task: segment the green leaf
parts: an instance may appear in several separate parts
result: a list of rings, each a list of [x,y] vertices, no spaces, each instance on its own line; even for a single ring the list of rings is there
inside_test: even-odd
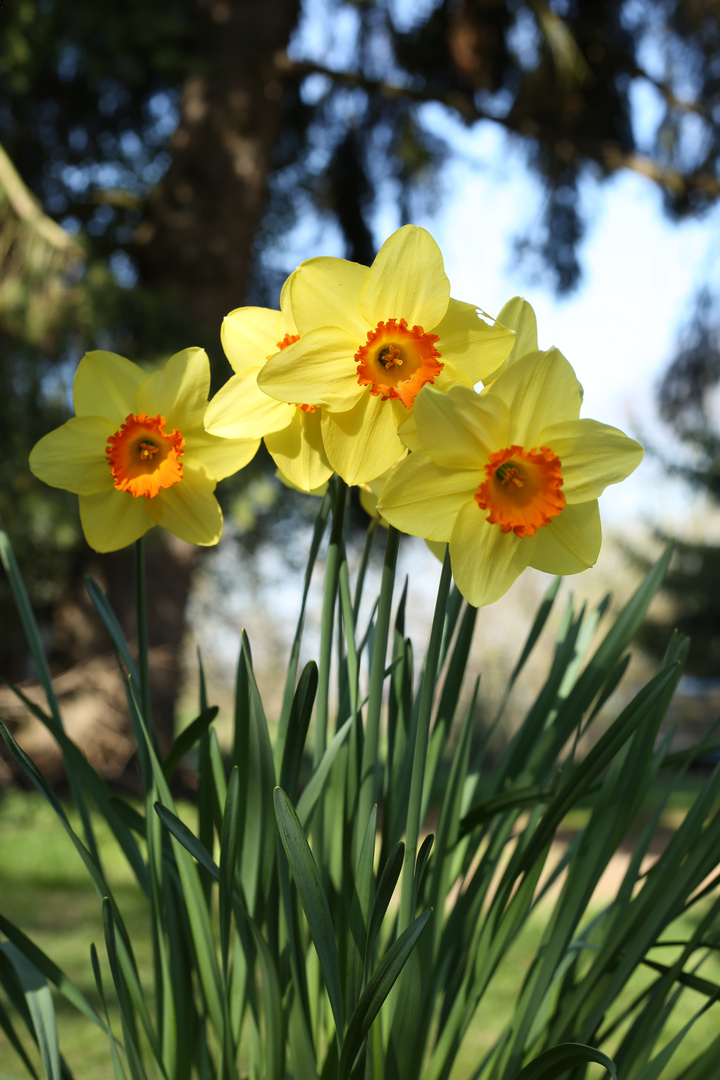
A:
[[[12,965],[22,990],[32,1021],[37,1043],[44,1069],[46,1080],[61,1080],[61,1073],[57,1026],[52,997],[46,980],[36,966],[18,949],[11,942],[5,942],[0,947]]]
[[[521,809],[549,802],[554,796],[553,792],[544,787],[535,786],[520,788],[493,797],[471,807],[459,822],[459,836],[461,837],[473,831],[478,826],[485,823],[494,817],[504,814],[509,810]]]
[[[373,1021],[376,1017],[411,953],[431,914],[429,910],[424,912],[412,923],[389,949],[368,982],[350,1019],[340,1057],[339,1080],[347,1080],[358,1053]]]
[[[103,901],[102,912],[106,946],[112,977],[120,1007],[124,1045],[132,1080],[148,1080],[143,1065],[137,1042],[134,1019],[125,991],[126,987],[120,968],[114,924],[112,904],[107,896]]]
[[[365,964],[366,971],[368,970],[371,954],[403,867],[405,847],[402,841],[398,841],[389,856],[381,875],[371,912],[367,944]]]
[[[0,521],[0,560],[7,574],[23,628],[40,682],[45,692],[48,704],[52,715],[61,728],[62,721],[42,640],[9,538]]]
[[[358,999],[362,987],[364,971],[364,961],[368,935],[375,845],[377,822],[377,804],[372,810],[361,849],[356,870],[348,932],[347,955],[346,998],[348,1011],[352,1011]]]
[[[276,782],[271,744],[265,715],[253,670],[250,647],[247,635],[242,633],[242,660],[247,680],[249,697],[249,723],[247,733],[247,761],[233,761],[240,768],[241,792],[245,799],[241,853],[241,874],[244,893],[249,913],[256,918],[266,903],[275,866],[276,842],[273,808],[273,790]]]
[[[106,1020],[113,1068],[113,1073],[115,1080],[127,1080],[119,1055],[117,1041],[111,1032],[108,1012],[101,972],[96,947],[92,943],[91,948],[91,962],[97,990]]]
[[[160,802],[155,802],[154,809],[166,827],[185,849],[195,858],[197,862],[211,874],[215,880],[219,880],[219,869],[205,847],[180,818]]]
[[[434,834],[429,833],[425,838],[420,848],[416,861],[414,880],[413,899],[413,913],[417,905],[427,864],[431,853],[434,841]]]
[[[297,803],[297,813],[304,826],[308,827],[313,811],[322,793],[323,787],[336,757],[351,729],[354,718],[350,717],[336,733],[329,743],[303,791]]]
[[[305,745],[317,689],[318,677],[318,669],[314,661],[309,661],[303,670],[292,702],[285,747],[280,765],[280,787],[287,792],[291,800],[296,800]]]
[[[2,1001],[0,1001],[0,1028],[5,1034],[9,1042],[23,1063],[28,1075],[35,1080],[39,1080],[38,1074],[31,1060],[21,1042],[18,1036]],[[1,1080],[27,1080],[27,1077],[19,1078],[4,1076]]]
[[[53,984],[72,1006],[103,1030],[107,1030],[101,1019],[84,994],[52,960],[20,930],[12,923],[0,914],[0,930],[27,959],[31,963]]]
[[[281,840],[295,881],[326,985],[335,1022],[338,1044],[342,1045],[343,1022],[344,1018],[339,962],[335,934],[326,897],[317,867],[298,816],[286,794],[279,787],[274,792],[275,811]]]
[[[595,1048],[579,1043],[563,1043],[545,1051],[516,1074],[514,1080],[558,1080],[574,1067],[594,1063],[604,1066],[612,1080],[617,1080],[617,1072],[612,1060]]]
[[[322,500],[315,523],[304,578],[301,606],[290,656],[279,723],[275,752],[276,769],[279,769],[284,756],[285,743],[295,691],[295,682],[298,665],[307,601],[311,584],[312,574],[326,528],[332,502],[332,495],[329,488]]]
[[[183,758],[193,747],[208,728],[217,715],[219,707],[213,706],[206,709],[181,732],[174,741],[162,764],[164,774],[167,779],[171,777]]]
[[[85,583],[90,597],[112,641],[115,650],[125,674],[129,675],[135,685],[139,686],[139,674],[134,658],[130,652],[126,638],[118,620],[107,599],[106,595],[92,578],[86,576]]]
[[[230,948],[230,937],[233,887],[234,883],[239,839],[239,774],[236,765],[231,771],[225,804],[220,847],[219,906],[220,936],[220,948],[224,971],[227,979]]]

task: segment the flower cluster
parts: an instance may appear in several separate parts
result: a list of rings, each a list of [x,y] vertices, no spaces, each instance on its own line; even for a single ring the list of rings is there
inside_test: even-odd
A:
[[[184,350],[151,375],[114,353],[92,352],[81,360],[74,385],[75,417],[39,441],[29,458],[32,471],[47,483],[78,493],[82,526],[89,544],[101,552],[124,547],[157,523],[193,544],[216,544],[223,518],[213,492],[216,482],[248,464],[263,439],[282,476],[304,492],[318,490],[335,471],[347,484],[369,487],[385,520],[399,529],[448,547],[457,587],[473,605],[488,604],[502,595],[527,565],[556,574],[572,574],[594,564],[602,541],[597,500],[605,486],[622,480],[641,462],[642,447],[617,429],[579,417],[582,390],[568,361],[555,349],[539,351],[533,309],[519,298],[509,302],[494,321],[473,305],[452,299],[439,247],[424,229],[405,225],[384,244],[370,268],[338,258],[313,258],[297,267],[283,286],[279,311],[253,307],[235,309],[224,320],[220,339],[235,374],[208,404],[209,363],[202,349]]]

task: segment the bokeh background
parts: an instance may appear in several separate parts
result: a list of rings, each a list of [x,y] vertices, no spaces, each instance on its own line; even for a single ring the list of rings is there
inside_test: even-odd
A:
[[[510,296],[524,294],[537,311],[541,347],[557,345],[574,365],[585,388],[585,414],[621,427],[648,445],[647,459],[633,477],[600,500],[607,539],[597,568],[563,585],[566,595],[598,602],[609,588],[620,602],[668,535],[679,540],[667,589],[643,635],[648,655],[663,649],[672,624],[693,634],[684,706],[702,724],[713,714],[720,657],[720,456],[718,440],[720,179],[720,5],[714,0],[164,0],[163,4],[5,0],[0,17],[0,451],[3,461],[0,514],[18,553],[76,734],[108,773],[123,776],[133,747],[124,739],[122,698],[107,640],[85,596],[86,574],[102,582],[132,637],[132,560],[127,553],[98,557],[83,542],[74,497],[45,487],[28,473],[27,456],[33,442],[70,415],[73,372],[86,349],[109,348],[149,367],[192,343],[208,349],[216,390],[231,373],[218,341],[222,316],[245,303],[277,306],[283,278],[304,258],[327,253],[369,264],[390,231],[409,220],[430,229],[443,250],[454,296],[495,314]],[[158,534],[149,545],[155,706],[166,739],[183,719],[196,686],[194,648],[199,641],[217,697],[229,692],[241,625],[248,627],[267,688],[284,657],[299,600],[293,584],[304,561],[314,504],[280,485],[264,453],[221,489],[227,531],[217,552],[199,552]],[[524,629],[548,582],[530,572],[504,600],[481,614],[478,642],[489,710],[519,652]],[[14,682],[33,678],[6,584],[0,580],[0,672]],[[432,603],[437,570],[421,543],[408,543],[403,557],[418,622]],[[25,714],[8,695],[0,707],[52,774],[52,743],[32,743]]]

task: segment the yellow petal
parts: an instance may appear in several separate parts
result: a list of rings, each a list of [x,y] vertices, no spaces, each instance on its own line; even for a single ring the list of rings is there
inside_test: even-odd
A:
[[[408,410],[398,399],[391,402],[395,418],[396,427],[401,438],[406,447],[412,451],[422,450],[422,445],[418,432],[415,414],[415,406]]]
[[[509,416],[507,407],[501,399],[489,394],[478,394],[473,390],[460,386],[451,387],[446,394],[426,385],[419,394],[413,409],[420,443],[427,454],[438,463],[448,468],[477,469],[479,484],[484,477],[482,470],[491,452],[507,445],[509,434]]]
[[[154,499],[148,500],[148,512],[155,522],[170,531],[179,538],[187,542],[204,546],[217,544],[222,531],[222,511],[213,493],[215,483],[207,478],[201,470],[183,466],[183,481],[162,491]]]
[[[537,329],[536,317],[533,309],[529,303],[520,297],[515,297],[504,305],[497,318],[497,322],[515,332],[515,337],[512,349],[507,359],[508,364],[514,363],[528,353],[538,352]],[[486,384],[500,372],[498,371],[489,378],[484,380]]]
[[[326,494],[328,487],[328,482],[326,481],[318,487],[310,490],[306,492],[291,482],[289,478],[278,469],[275,470],[275,475],[282,485],[290,490],[297,491],[303,491],[304,494],[322,498]]]
[[[344,331],[335,327],[325,326],[303,334],[299,341],[274,356],[258,374],[257,382],[261,389],[273,398],[294,404],[326,405],[339,412],[350,408],[368,391],[358,383],[357,366],[354,356],[357,347]]]
[[[426,332],[433,332],[445,315],[449,303],[450,285],[444,271],[442,255],[437,244],[427,231],[414,225],[407,225],[399,229],[384,243],[365,278],[360,295],[360,308],[373,330],[380,321],[404,318],[410,327],[418,324]]]
[[[268,356],[274,354],[278,349],[278,343],[284,336],[284,332],[280,334],[281,315],[279,311],[256,307],[243,307],[230,312],[223,320],[221,331],[221,340],[224,351],[233,369],[236,374],[245,374],[248,368],[259,368],[263,366]]]
[[[445,368],[436,383],[441,390],[445,381],[460,382],[470,387],[485,379],[501,365],[513,348],[514,336],[510,330],[498,323],[488,323],[481,318],[475,306],[451,298],[445,316],[432,332],[440,335],[435,347],[440,352]]]
[[[104,453],[108,438],[116,432],[113,421],[101,416],[83,416],[71,419],[59,428],[40,439],[31,452],[29,462],[31,472],[46,484],[80,494],[87,495],[113,489],[113,476]]]
[[[320,257],[303,262],[288,279],[287,288],[293,318],[301,336],[318,327],[327,326],[336,326],[344,330],[354,343],[352,354],[365,342],[369,328],[360,312],[359,303],[360,291],[369,269],[359,264],[338,258]]]
[[[398,461],[406,452],[404,444],[397,434],[393,412],[390,404],[366,392],[355,407],[345,412],[333,413],[323,410],[321,422],[323,441],[328,460],[334,469],[348,485],[355,485],[375,479]]]
[[[292,276],[290,275],[283,284],[280,297],[280,335],[278,339],[279,341],[287,334],[295,335],[299,333],[292,312],[290,293],[290,280]]]
[[[382,517],[378,509],[378,493],[374,490],[370,484],[363,484],[358,486],[358,495],[361,507],[371,519],[377,518],[381,526],[387,528],[388,523],[384,517]]]
[[[447,549],[447,543],[443,543],[425,540],[425,543],[432,554],[442,563],[444,562],[445,556]]]
[[[147,373],[130,361],[114,353],[97,350],[86,354],[80,361],[75,377],[73,389],[73,398],[76,416],[105,416],[113,422],[114,430],[118,430],[128,415],[134,412],[137,390],[147,377]]]
[[[266,435],[264,442],[279,470],[296,487],[306,492],[312,492],[327,482],[333,471],[325,453],[321,431],[321,415],[319,410],[313,413],[305,412],[300,409],[295,409],[295,414],[288,425],[282,430]]]
[[[211,400],[205,413],[204,422],[205,429],[212,434],[232,438],[260,438],[266,434],[286,427],[295,413],[295,406],[268,396],[257,384],[257,376],[262,368],[249,368],[241,375],[232,376]]]
[[[168,431],[177,428],[185,437],[193,428],[202,429],[210,385],[210,368],[206,353],[201,348],[188,348],[172,356],[163,367],[147,378],[137,393],[137,412],[150,416],[164,415]]]
[[[552,425],[544,429],[539,435],[539,443],[549,446],[560,459],[563,479],[563,492],[568,503],[582,503],[598,498],[607,485],[624,480],[641,462],[644,452],[643,447],[618,429],[589,419],[582,419]]]
[[[185,451],[183,457],[183,472],[186,466],[202,468],[215,482],[232,475],[251,461],[259,447],[260,439],[236,439],[216,437],[208,433],[195,431],[189,434],[185,440]]]
[[[488,394],[497,395],[505,401],[510,411],[510,437],[512,441],[528,449],[538,444],[538,434],[555,422],[578,419],[582,399],[582,389],[570,364],[558,350],[553,348],[543,353],[531,353],[504,369],[488,390]]]
[[[458,514],[463,506],[472,500],[478,485],[475,472],[461,469],[447,469],[438,465],[420,450],[399,463],[391,473],[384,486],[377,509],[389,523],[404,532],[434,541],[448,541]]]
[[[80,518],[84,534],[89,545],[98,552],[109,552],[121,549],[133,543],[153,527],[154,522],[147,512],[152,501],[143,497],[134,498],[129,492],[120,491],[112,487],[109,491],[95,494],[80,495],[79,502]]]
[[[456,519],[449,545],[453,576],[460,592],[470,604],[477,607],[489,604],[500,598],[510,587],[522,571],[530,564],[535,546],[535,537],[519,539],[513,532],[503,533],[499,526],[486,522],[487,511],[481,511],[474,500],[461,509]]]
[[[587,502],[566,506],[558,516],[535,534],[536,544],[530,564],[538,570],[557,575],[573,574],[585,570],[596,562],[601,546],[602,535],[597,499]]]

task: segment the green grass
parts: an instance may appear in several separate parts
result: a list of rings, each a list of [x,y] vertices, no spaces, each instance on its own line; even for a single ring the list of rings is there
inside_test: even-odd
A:
[[[96,1007],[100,1006],[90,962],[90,944],[95,943],[100,958],[106,994],[112,1003],[110,972],[106,961],[100,901],[73,846],[45,800],[38,795],[10,791],[0,802],[0,910],[69,975]],[[96,815],[94,822],[107,869],[107,875],[131,933],[142,979],[153,971],[150,941],[147,931],[147,906],[101,818]],[[57,993],[54,998],[60,1034],[60,1049],[78,1080],[111,1075],[109,1047],[104,1033],[80,1015]],[[0,1080],[23,1075],[23,1067],[4,1034],[0,1031]],[[114,1029],[119,1033],[119,1012],[111,1008],[110,1016]],[[78,824],[76,814],[66,806],[73,827]]]
[[[66,971],[93,1003],[99,1005],[90,963],[90,944],[94,941],[102,962],[106,993],[111,985],[105,955],[99,900],[75,851],[47,803],[38,795],[13,791],[5,795],[0,804],[0,910]],[[466,1080],[470,1078],[513,1010],[513,1004],[536,949],[548,909],[546,904],[534,915],[518,937],[475,1018],[452,1073],[452,1080]],[[146,904],[101,818],[95,821],[107,875],[132,937],[142,978],[149,990],[152,964]],[[55,995],[61,1050],[77,1080],[111,1076],[110,1058],[105,1034],[74,1011],[61,996]],[[671,1075],[676,1074],[683,1059],[716,1034],[720,1005],[715,1005],[696,1023],[685,1055],[682,1046],[673,1060]],[[23,1068],[4,1034],[0,1032],[0,1080],[24,1076]],[[686,991],[672,1026],[673,1033],[691,1016],[701,999],[694,991]],[[706,960],[699,972],[717,981],[720,976],[720,960]],[[628,1001],[650,977],[638,972],[627,995]],[[111,1009],[111,1022],[117,1034],[121,1033],[117,1010]],[[685,808],[681,797],[673,803],[672,816],[681,813]],[[678,931],[687,932],[693,921],[687,916]],[[667,963],[669,949],[655,955]],[[627,1001],[616,1004],[620,1016]],[[77,823],[74,813],[67,807],[73,825]],[[189,823],[194,809],[187,807]]]

